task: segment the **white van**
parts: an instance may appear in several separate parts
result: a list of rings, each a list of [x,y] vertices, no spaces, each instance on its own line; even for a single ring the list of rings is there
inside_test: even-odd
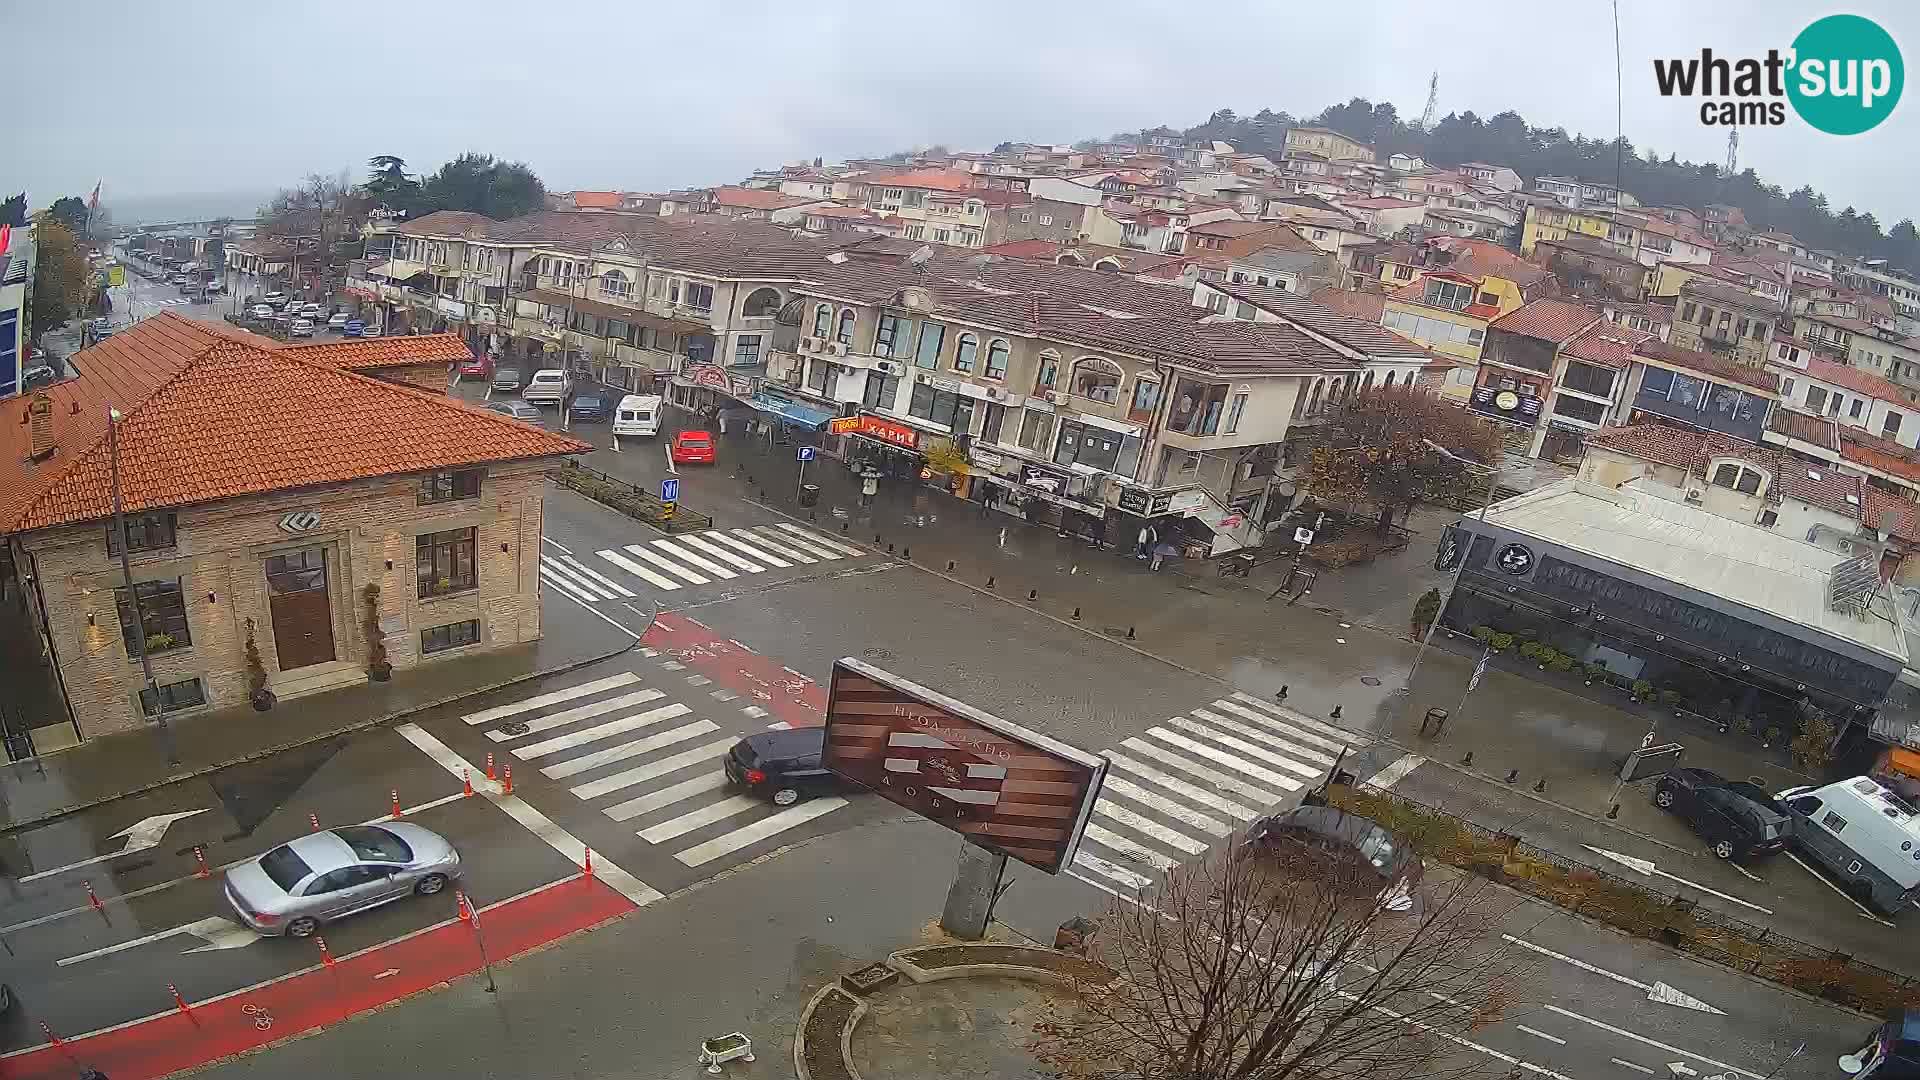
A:
[[[572,391],[572,376],[564,369],[553,368],[536,370],[521,392],[522,399],[532,404],[562,404]]]
[[[626,395],[620,400],[614,414],[611,430],[615,436],[652,436],[658,434],[662,401],[661,395]]]
[[[1872,778],[1862,776],[1818,787],[1799,787],[1780,792],[1776,801],[1794,822],[1792,836],[1794,844],[1823,865],[1850,895],[1887,915],[1899,912],[1920,889],[1920,811]]]

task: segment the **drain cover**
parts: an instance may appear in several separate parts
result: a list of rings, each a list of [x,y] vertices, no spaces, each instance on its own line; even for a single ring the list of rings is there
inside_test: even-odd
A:
[[[863,650],[862,655],[869,660],[882,661],[891,661],[896,659],[896,654],[890,650],[878,648]]]
[[[1365,685],[1372,686],[1377,686],[1381,685],[1381,680],[1376,677],[1370,676],[1362,676],[1360,681]]]
[[[499,730],[504,734],[510,736],[516,736],[526,734],[529,729],[528,724],[523,721],[514,721],[502,725]]]

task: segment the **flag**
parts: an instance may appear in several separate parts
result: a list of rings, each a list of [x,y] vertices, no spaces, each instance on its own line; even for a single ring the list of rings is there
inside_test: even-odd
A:
[[[97,211],[99,203],[101,188],[101,182],[97,181],[96,186],[93,190],[88,203],[88,207],[89,213]]]
[[[8,250],[10,246],[11,224],[0,224],[0,255],[4,255]]]

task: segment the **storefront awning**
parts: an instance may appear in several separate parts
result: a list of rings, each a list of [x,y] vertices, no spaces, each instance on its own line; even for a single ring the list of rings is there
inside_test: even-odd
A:
[[[787,399],[777,398],[757,394],[745,402],[758,411],[777,416],[788,422],[801,425],[810,430],[819,430],[837,414],[830,411]]]
[[[635,308],[612,304],[582,296],[569,296],[566,292],[536,288],[513,293],[514,298],[544,305],[552,309],[571,310],[578,313],[650,327],[662,332],[675,334],[712,333],[711,325],[690,320],[654,315]]]
[[[382,277],[395,281],[407,280],[427,272],[426,265],[404,260],[393,260],[374,267],[367,272],[370,277]]]

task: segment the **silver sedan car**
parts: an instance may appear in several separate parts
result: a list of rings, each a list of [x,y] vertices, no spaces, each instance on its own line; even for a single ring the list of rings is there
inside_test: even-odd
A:
[[[325,923],[411,895],[433,895],[461,873],[460,855],[446,839],[418,825],[396,822],[343,827],[309,834],[230,868],[226,873],[224,893],[229,903],[247,925],[264,935],[307,937]]]

